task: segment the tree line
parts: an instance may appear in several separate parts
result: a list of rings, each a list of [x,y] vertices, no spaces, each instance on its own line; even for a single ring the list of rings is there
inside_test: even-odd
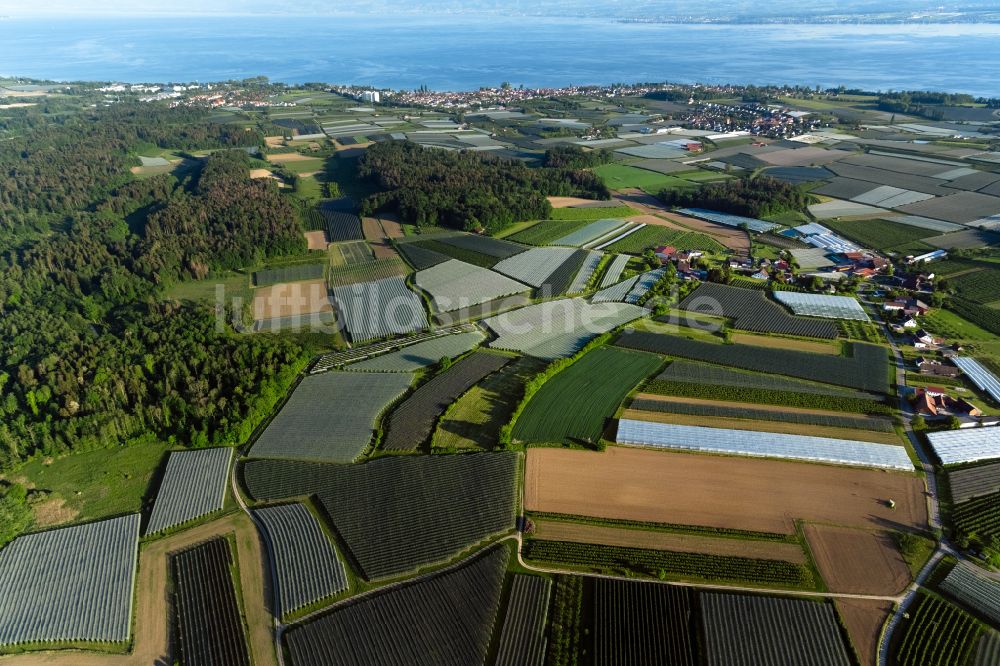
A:
[[[18,119],[18,138],[0,143],[0,468],[8,468],[32,456],[157,441],[197,446],[242,442],[281,397],[307,359],[300,345],[278,337],[239,335],[218,325],[214,309],[206,305],[165,301],[162,290],[174,281],[203,277],[214,269],[239,267],[259,258],[295,251],[302,247],[295,210],[284,201],[273,182],[249,180],[249,158],[244,151],[220,151],[203,160],[200,170],[180,181],[170,174],[137,181],[129,172],[133,154],[152,145],[190,149],[223,148],[256,142],[255,132],[238,127],[210,123],[201,111],[125,105],[52,118],[41,116]]]
[[[545,196],[576,196],[594,199],[609,199],[610,193],[599,177],[589,172],[571,168],[543,167],[531,168],[517,161],[487,156],[474,152],[427,149],[408,141],[387,141],[370,146],[359,161],[358,176],[373,184],[379,191],[362,201],[361,213],[368,216],[378,211],[396,212],[404,222],[417,225],[439,225],[468,231],[493,233],[517,221],[547,218],[552,209]]]
[[[810,195],[800,188],[780,180],[764,175],[747,176],[703,185],[693,189],[664,189],[658,196],[668,206],[704,208],[727,213],[749,217],[758,218],[790,211],[803,211],[811,201]]]

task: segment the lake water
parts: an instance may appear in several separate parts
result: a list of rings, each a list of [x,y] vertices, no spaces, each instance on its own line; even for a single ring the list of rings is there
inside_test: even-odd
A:
[[[423,85],[442,90],[463,90],[508,82],[534,87],[645,81],[771,83],[858,87],[877,90],[936,89],[1000,97],[1000,25],[891,26],[887,25],[807,26],[801,25],[733,26],[626,24],[586,20],[471,18],[214,17],[210,18],[0,20],[0,73],[60,80],[208,81],[264,75],[288,83],[317,81],[409,89]]]

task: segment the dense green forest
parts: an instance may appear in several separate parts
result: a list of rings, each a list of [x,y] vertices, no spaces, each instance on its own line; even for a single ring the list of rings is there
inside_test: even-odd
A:
[[[602,149],[596,150],[584,150],[580,146],[555,146],[546,150],[543,160],[544,166],[555,168],[584,169],[598,166],[609,163],[613,160],[613,155],[610,151]]]
[[[733,214],[751,217],[761,217],[789,211],[803,211],[810,202],[810,195],[798,187],[767,176],[748,176],[707,184],[695,189],[664,189],[658,197],[668,205],[679,207],[700,207]]]
[[[274,183],[248,179],[249,159],[245,151],[223,150],[199,161],[199,168],[180,181],[168,174],[136,182],[129,171],[136,152],[153,148],[212,149],[254,146],[262,139],[254,129],[208,122],[203,111],[122,105],[53,116],[33,110],[0,122],[16,138],[0,143],[0,468],[9,467],[29,457],[158,440],[197,446],[241,442],[283,394],[306,358],[299,345],[277,337],[239,335],[218,322],[215,309],[205,305],[161,301],[162,286],[177,280],[203,277],[213,268],[230,268],[302,248],[296,213],[282,198]]]
[[[388,141],[372,145],[360,159],[358,176],[372,182],[380,191],[366,198],[362,204],[362,215],[384,210],[396,212],[404,222],[420,225],[438,225],[471,231],[495,232],[514,222],[533,219],[546,219],[552,209],[545,196],[578,196],[595,199],[608,199],[611,195],[603,182],[592,173],[571,168],[529,167],[518,162],[473,152],[450,152],[426,149],[409,141]]]

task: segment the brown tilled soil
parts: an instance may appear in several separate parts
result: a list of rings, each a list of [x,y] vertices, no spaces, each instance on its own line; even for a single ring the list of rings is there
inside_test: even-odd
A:
[[[792,534],[797,520],[870,528],[921,528],[928,522],[923,482],[914,475],[882,471],[773,460],[680,453],[618,447],[610,447],[604,453],[556,448],[530,448],[527,455],[524,504],[527,511],[534,511]],[[887,508],[887,499],[896,501],[896,509]]]
[[[312,231],[304,232],[304,236],[307,242],[307,246],[309,250],[326,250],[329,244],[326,238],[326,233],[320,229],[319,231]]]
[[[692,535],[646,530],[594,525],[574,522],[545,519],[534,520],[536,535],[539,539],[666,550],[677,552],[700,553],[724,556],[735,556],[787,561],[796,564],[803,564],[807,561],[802,547],[797,544]]]
[[[281,284],[254,289],[253,317],[258,320],[331,311],[333,308],[325,281],[321,279]]]
[[[575,197],[547,196],[547,198],[553,208],[564,208],[573,206],[590,204],[594,203],[595,200]]]
[[[385,233],[388,238],[402,238],[404,235],[403,229],[401,223],[393,215],[382,213],[380,217],[381,224]]]
[[[890,536],[886,533],[821,525],[806,525],[804,531],[818,569],[831,592],[890,596],[900,593],[910,582],[910,571]]]
[[[857,653],[862,666],[875,666],[878,661],[878,645],[880,633],[888,615],[893,611],[891,602],[884,601],[840,598],[834,600],[835,605],[849,634],[852,643]]]
[[[362,226],[364,238],[370,241],[374,240],[376,241],[384,238],[385,234],[378,219],[371,217],[364,217],[362,220]]]
[[[268,155],[266,159],[270,162],[279,164],[288,162],[303,161],[315,159],[315,157],[295,152],[289,152],[287,153],[280,153]]]

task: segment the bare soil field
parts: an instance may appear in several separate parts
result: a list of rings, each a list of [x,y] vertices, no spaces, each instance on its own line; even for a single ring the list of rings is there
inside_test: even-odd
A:
[[[787,561],[796,564],[806,564],[806,556],[798,544],[689,535],[637,529],[612,527],[546,519],[534,520],[536,531],[535,536],[540,539],[666,550],[677,552],[699,553],[726,556],[736,556]]]
[[[733,343],[752,345],[769,348],[786,349],[822,354],[840,355],[840,349],[837,342],[822,342],[781,337],[740,333],[733,333],[732,338]]]
[[[874,666],[878,660],[878,643],[882,628],[887,618],[892,611],[892,602],[871,600],[839,598],[834,600],[835,605],[848,632],[851,641],[858,655],[861,664],[865,666]]]
[[[386,235],[378,219],[371,217],[362,217],[362,227],[364,238],[370,241],[375,241],[382,240]]]
[[[805,525],[804,531],[818,569],[831,592],[880,595],[896,595],[910,583],[910,571],[889,534],[882,532],[818,525]]]
[[[332,311],[333,307],[331,302],[325,280],[311,280],[300,282],[281,284],[254,289],[253,317],[259,320]]]
[[[713,416],[704,416],[626,409],[621,418],[671,424],[746,430],[767,433],[796,434],[800,435],[872,442],[899,446],[903,443],[895,433],[880,432],[830,426],[823,426],[775,421],[764,421]]]
[[[281,163],[301,161],[314,160],[316,157],[294,152],[285,153],[271,154],[266,157],[269,162],[281,164]]]
[[[317,231],[312,231],[304,232],[304,236],[307,242],[307,246],[309,250],[327,250],[329,244],[324,231],[321,230]]]
[[[649,225],[658,226],[681,231],[691,231],[676,223],[666,219],[660,215],[641,214],[633,217],[625,218],[630,222],[641,223]]]
[[[277,178],[270,170],[262,168],[252,169],[249,174],[251,179],[266,178]]]
[[[595,200],[575,197],[549,196],[547,198],[553,208],[563,208],[580,205],[585,205],[594,203]]]
[[[141,549],[136,583],[135,620],[132,652],[128,654],[106,654],[67,650],[0,656],[0,662],[29,666],[39,665],[58,666],[144,666],[175,663],[171,654],[169,623],[171,608],[168,587],[168,555],[216,536],[235,533],[241,585],[249,634],[250,651],[254,656],[254,663],[260,666],[277,666],[273,641],[272,616],[267,609],[270,605],[270,592],[265,596],[265,564],[259,536],[248,515],[238,512],[152,542]]]
[[[395,217],[388,214],[382,213],[379,218],[384,232],[387,237],[392,239],[401,238],[404,236],[402,225]]]
[[[917,476],[883,471],[784,461],[610,447],[604,453],[556,448],[531,448],[527,451],[524,491],[524,509],[533,511],[791,534],[795,532],[795,520],[828,523],[872,529],[925,527],[928,519],[923,482]],[[887,506],[888,498],[897,502],[894,510]]]
[[[282,136],[266,136],[265,139],[265,143],[267,147],[277,147],[281,146],[285,144],[284,137]]]

